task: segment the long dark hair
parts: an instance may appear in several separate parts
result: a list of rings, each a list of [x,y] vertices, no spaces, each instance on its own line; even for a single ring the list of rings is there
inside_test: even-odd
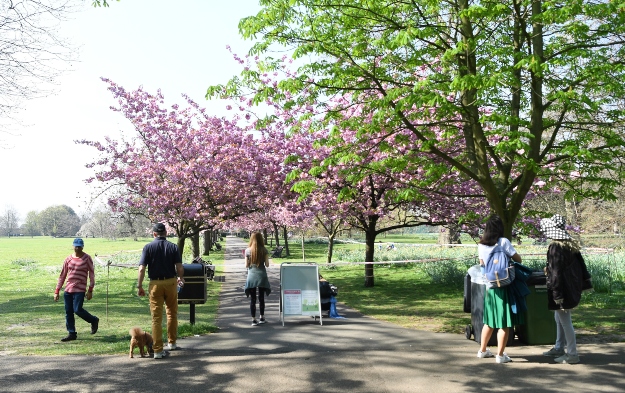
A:
[[[503,223],[501,219],[498,215],[492,214],[486,223],[484,232],[479,242],[479,244],[490,246],[494,246],[500,238],[504,236],[504,227]]]

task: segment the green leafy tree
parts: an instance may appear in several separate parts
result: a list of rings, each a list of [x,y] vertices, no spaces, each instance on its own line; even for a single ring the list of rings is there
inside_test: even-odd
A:
[[[24,234],[32,237],[34,236],[41,235],[41,230],[39,224],[39,220],[37,211],[29,211],[26,216],[26,218],[22,228]]]
[[[80,219],[73,209],[71,207],[64,205],[57,205],[46,208],[38,216],[38,221],[43,234],[47,236],[61,237],[66,236],[75,236],[80,229]]]
[[[328,98],[337,96],[350,97],[343,110],[362,104],[361,116],[338,116],[342,108],[334,108],[310,126],[355,129],[364,117],[371,119],[392,138],[408,129],[414,136],[405,143],[411,149],[438,162],[443,161],[456,171],[479,184],[493,211],[502,217],[508,238],[524,201],[539,177],[548,187],[563,188],[567,196],[613,198],[612,189],[621,181],[622,171],[625,82],[625,1],[554,0],[416,1],[324,0],[262,0],[260,13],[241,20],[239,27],[243,37],[256,40],[250,54],[263,56],[262,71],[269,73],[283,69],[284,58],[271,58],[271,53],[291,50],[298,72],[288,73],[278,85],[263,84],[263,73],[248,69],[225,85],[208,88],[207,97],[227,97],[253,86],[255,103],[280,102],[287,106],[308,104],[323,107]]]

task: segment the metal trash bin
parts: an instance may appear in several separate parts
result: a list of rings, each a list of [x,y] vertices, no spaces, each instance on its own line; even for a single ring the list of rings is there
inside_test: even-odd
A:
[[[207,296],[207,270],[205,264],[201,263],[193,263],[189,264],[183,264],[185,284],[178,293],[178,304],[190,304],[190,324],[195,324],[195,304],[206,304]]]
[[[483,322],[484,302],[486,291],[486,286],[483,280],[479,265],[475,265],[469,269],[464,281],[464,312],[471,312],[471,324],[467,325],[465,329],[465,337],[470,340],[472,336],[477,343],[481,343],[481,335],[484,324]],[[497,334],[499,329],[496,327],[491,336],[487,345],[492,346],[497,346]],[[515,329],[511,328],[508,338],[507,346],[514,344]]]
[[[541,345],[552,344],[556,342],[557,328],[554,317],[554,312],[547,308],[548,303],[546,279],[544,272],[537,271],[532,273],[532,275],[526,282],[530,290],[530,294],[526,298],[525,324],[518,327],[517,329],[519,340],[528,345]]]
[[[206,303],[207,297],[207,278],[205,265],[197,263],[193,263],[189,264],[183,264],[185,285],[183,286],[178,294],[178,304],[202,304]]]

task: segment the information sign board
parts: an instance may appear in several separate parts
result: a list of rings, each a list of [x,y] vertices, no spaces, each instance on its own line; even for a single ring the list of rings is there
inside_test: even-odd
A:
[[[280,267],[280,314],[282,323],[284,326],[284,316],[298,315],[319,317],[322,325],[320,294],[319,291],[319,280],[318,265],[313,263],[282,263]]]

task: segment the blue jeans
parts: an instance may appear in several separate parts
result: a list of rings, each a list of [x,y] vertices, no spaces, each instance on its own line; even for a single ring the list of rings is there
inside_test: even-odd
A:
[[[83,306],[85,296],[85,292],[73,293],[64,292],[64,300],[66,316],[66,328],[69,333],[76,333],[75,324],[75,319],[74,314],[78,315],[82,319],[91,324],[96,322],[98,318],[94,316],[84,309]]]

